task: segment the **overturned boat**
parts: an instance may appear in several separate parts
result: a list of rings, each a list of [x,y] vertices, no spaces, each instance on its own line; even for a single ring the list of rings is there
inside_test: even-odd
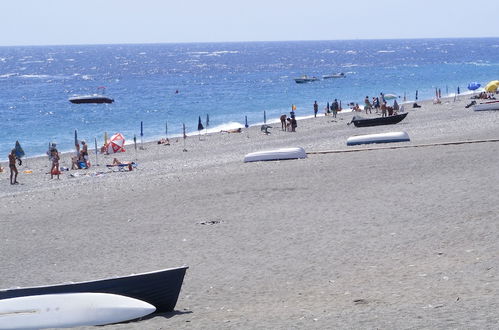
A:
[[[244,158],[244,162],[269,161],[281,160],[296,159],[302,159],[308,157],[304,149],[300,147],[292,147],[290,148],[283,148],[271,150],[255,152],[247,154]]]
[[[392,132],[373,134],[353,136],[348,138],[347,143],[348,146],[364,144],[381,143],[405,142],[410,141],[409,135],[406,132],[400,131],[402,132]]]
[[[365,127],[372,126],[385,125],[396,124],[403,120],[407,115],[408,114],[407,112],[401,114],[384,117],[368,118],[363,118],[359,116],[354,116],[352,119],[351,123],[352,123],[357,127]]]
[[[476,111],[488,111],[499,110],[499,101],[495,100],[497,101],[488,101],[490,102],[481,103],[473,105],[473,110]]]
[[[52,294],[89,292],[98,293],[106,293],[120,295],[133,298],[144,301],[156,307],[156,312],[169,312],[173,311],[176,304],[187,268],[187,266],[173,268],[138,274],[121,277],[110,278],[86,282],[82,282],[44,286],[19,288],[0,290],[0,300],[19,297]]]

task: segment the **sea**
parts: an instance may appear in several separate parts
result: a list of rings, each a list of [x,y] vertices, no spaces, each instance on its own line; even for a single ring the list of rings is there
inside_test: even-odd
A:
[[[313,115],[313,102],[318,101],[321,114],[327,102],[338,99],[344,106],[351,102],[362,104],[365,97],[377,96],[381,93],[398,95],[400,101],[414,102],[418,92],[418,99],[432,99],[438,89],[444,97],[469,92],[466,87],[472,82],[478,82],[483,86],[489,81],[499,79],[499,38],[431,39],[254,42],[152,44],[132,44],[0,47],[0,160],[4,161],[18,140],[28,157],[46,154],[49,143],[56,143],[60,152],[74,150],[75,129],[80,140],[85,139],[90,146],[104,144],[104,134],[122,133],[128,141],[150,141],[165,137],[182,136],[184,123],[188,134],[197,134],[199,120],[211,132],[248,125],[260,125],[265,120],[269,122],[290,111],[295,104],[297,117]],[[103,92],[115,100],[113,104],[72,104],[67,100],[72,96]],[[293,79],[304,75],[321,77],[344,72],[347,78],[320,80],[298,85]]]

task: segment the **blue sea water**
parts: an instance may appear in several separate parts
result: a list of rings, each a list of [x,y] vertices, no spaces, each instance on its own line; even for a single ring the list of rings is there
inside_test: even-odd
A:
[[[44,154],[50,141],[57,142],[61,152],[73,149],[75,128],[80,139],[85,139],[92,145],[95,137],[101,145],[104,131],[110,134],[121,131],[130,142],[135,134],[140,140],[140,121],[144,126],[144,140],[152,140],[165,135],[166,122],[169,136],[181,134],[183,122],[191,133],[197,130],[198,115],[204,120],[209,113],[210,128],[215,130],[243,123],[246,115],[250,124],[262,123],[264,110],[269,119],[290,111],[292,103],[296,105],[298,115],[311,115],[313,100],[319,101],[321,112],[326,102],[337,98],[345,104],[351,102],[363,103],[364,97],[377,95],[381,92],[397,94],[413,100],[418,89],[420,98],[432,98],[436,88],[440,88],[443,95],[456,93],[458,85],[464,93],[469,82],[476,81],[484,85],[489,81],[499,79],[499,38],[471,39],[368,40],[334,41],[212,43],[7,47],[0,47],[0,159],[5,160],[18,139],[29,157]],[[114,104],[71,104],[68,100],[72,95],[94,93],[99,86],[105,86],[107,95],[115,99]],[[293,79],[304,74],[320,77],[339,72],[347,73],[346,79],[328,79],[306,84],[296,84]]]

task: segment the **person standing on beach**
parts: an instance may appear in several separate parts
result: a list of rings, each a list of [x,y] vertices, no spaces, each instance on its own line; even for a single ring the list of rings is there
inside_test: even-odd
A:
[[[377,113],[379,113],[380,106],[380,102],[378,97],[375,98],[375,100],[373,96],[374,101],[373,99],[373,101],[376,114]]]
[[[325,110],[325,116],[331,115],[330,114],[330,105],[328,101],[327,104],[324,110]]]
[[[8,155],[10,172],[10,183],[11,185],[16,184],[18,184],[17,178],[18,174],[18,171],[16,165],[16,150],[14,149],[12,149],[10,154]]]
[[[318,101],[314,101],[313,110],[314,108],[314,118],[316,118],[318,111],[318,107],[319,109],[317,102]]]
[[[369,110],[369,113],[373,113],[370,111],[372,110],[372,106],[369,100],[369,98],[367,95],[364,101],[365,103],[365,104],[364,108],[367,115]]]
[[[387,109],[386,102],[383,102],[381,105],[382,118],[383,117],[387,117]]]
[[[337,99],[334,99],[333,104],[332,102],[331,109],[333,114],[333,118],[336,118],[337,117],[337,113],[339,108],[339,105]]]
[[[51,174],[51,179],[53,179],[53,175],[57,175],[57,179],[59,179],[60,172],[59,167],[59,163],[60,157],[58,152],[55,148],[52,152],[51,156],[52,164],[50,172]]]
[[[81,155],[83,157],[80,157],[84,160],[86,168],[88,169],[90,166],[88,152],[88,145],[87,145],[85,140],[82,140],[81,143],[82,144]]]

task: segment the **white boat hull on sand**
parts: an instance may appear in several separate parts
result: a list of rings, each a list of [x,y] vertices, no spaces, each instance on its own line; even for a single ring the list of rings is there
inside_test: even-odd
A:
[[[293,147],[291,148],[285,148],[263,151],[255,152],[247,154],[244,158],[244,162],[269,161],[279,160],[296,159],[302,159],[307,157],[306,153],[304,149],[300,147]]]
[[[402,132],[390,132],[377,134],[361,135],[349,137],[347,140],[347,144],[348,146],[364,144],[381,143],[403,142],[410,141],[409,135],[405,132],[401,131]]]
[[[491,102],[482,103],[474,105],[473,106],[473,110],[476,111],[488,111],[499,110],[499,101],[493,101]]]
[[[0,300],[0,329],[31,329],[54,328],[64,328],[82,326],[104,325],[136,319],[153,313],[156,309],[152,304],[136,299],[119,295],[103,293],[69,293],[67,294],[55,294],[28,296]]]

